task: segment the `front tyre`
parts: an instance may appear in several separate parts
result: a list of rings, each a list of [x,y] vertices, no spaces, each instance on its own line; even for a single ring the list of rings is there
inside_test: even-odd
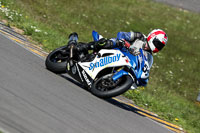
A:
[[[67,49],[67,46],[63,46],[54,50],[50,53],[49,54],[46,59],[45,64],[47,69],[57,74],[66,73],[67,60],[69,57],[69,51],[67,54],[66,52],[64,56],[62,53],[62,51]]]
[[[109,98],[117,96],[124,93],[125,92],[130,88],[133,83],[133,82],[132,78],[128,75],[125,75],[115,81],[112,80],[112,75],[110,74],[106,74],[108,75],[105,75],[101,77],[93,83],[92,87],[91,88],[91,93],[98,97],[103,98]]]

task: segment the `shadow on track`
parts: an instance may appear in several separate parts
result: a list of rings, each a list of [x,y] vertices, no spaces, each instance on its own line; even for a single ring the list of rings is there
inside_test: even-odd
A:
[[[140,113],[137,112],[142,110],[140,110],[124,103],[122,103],[112,98],[107,98],[109,99],[101,99],[109,103],[118,107],[127,111],[131,111],[141,116],[145,116],[144,117],[146,116],[140,114]],[[60,74],[61,77],[73,83],[83,89],[89,92],[90,92],[88,89],[88,88],[81,84],[77,81],[70,77]]]

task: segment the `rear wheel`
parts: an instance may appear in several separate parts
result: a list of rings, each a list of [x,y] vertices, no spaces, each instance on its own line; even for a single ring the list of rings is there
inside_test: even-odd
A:
[[[115,81],[112,80],[112,74],[108,74],[106,75],[105,75],[101,77],[97,80],[96,80],[92,86],[91,91],[92,93],[98,97],[103,98],[109,98],[117,96],[124,93],[125,92],[130,88],[133,83],[133,82],[132,78],[128,75],[125,75]]]
[[[46,59],[45,64],[47,69],[53,72],[58,74],[65,73],[66,73],[67,59],[68,61],[69,56],[69,52],[66,52],[67,48],[67,46],[63,46],[54,50],[50,53],[49,54]],[[63,51],[65,51],[65,54],[63,54]]]

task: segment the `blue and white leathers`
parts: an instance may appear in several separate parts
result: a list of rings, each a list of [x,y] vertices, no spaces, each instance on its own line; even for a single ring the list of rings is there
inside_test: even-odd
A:
[[[115,48],[116,45],[116,40],[120,40],[123,39],[127,41],[132,42],[134,39],[134,32],[130,31],[132,32],[118,32],[117,36],[118,37],[114,38],[111,39],[114,45]]]

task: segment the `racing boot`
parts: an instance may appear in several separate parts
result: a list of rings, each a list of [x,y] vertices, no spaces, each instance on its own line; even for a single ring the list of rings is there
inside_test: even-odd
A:
[[[78,42],[78,34],[75,32],[74,32],[70,34],[68,38],[69,38],[68,45],[67,44],[67,49],[63,50],[62,53],[63,55],[67,54],[67,51],[70,50],[70,56],[69,63],[71,67],[74,66],[73,59],[74,52],[76,48],[76,46]]]
[[[67,55],[67,51],[69,50],[71,45],[77,45],[78,41],[78,34],[75,32],[74,32],[70,34],[68,38],[69,38],[69,40],[67,44],[67,48],[62,50],[61,49],[61,53],[64,57],[64,55]]]
[[[75,50],[76,46],[78,42],[78,34],[75,32],[74,32],[70,34],[68,38],[69,38],[69,42],[68,43],[69,48],[72,46],[70,45],[74,45],[72,49],[70,49],[70,54],[71,52],[70,56],[71,60],[70,58],[70,66],[74,65],[73,64],[73,60],[72,62],[73,57],[73,53]]]
[[[69,38],[69,40],[68,45],[74,43],[72,44],[77,44],[78,40],[78,34],[75,32],[74,32],[70,34],[68,38]]]

